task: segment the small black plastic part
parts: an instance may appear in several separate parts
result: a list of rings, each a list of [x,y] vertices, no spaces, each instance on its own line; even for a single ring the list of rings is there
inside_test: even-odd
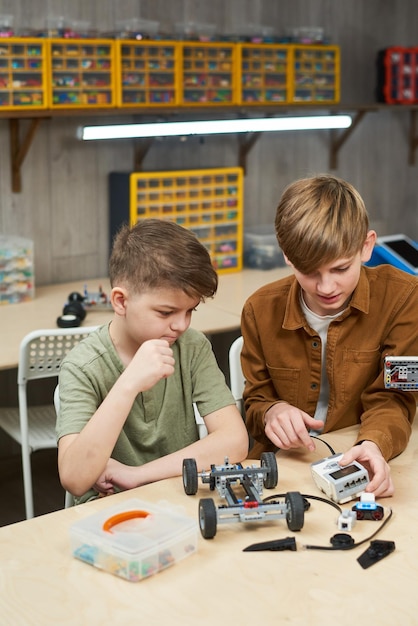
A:
[[[66,315],[59,316],[57,319],[57,326],[61,328],[71,328],[80,326],[81,322],[81,320],[79,316],[72,314],[64,314]]]
[[[304,506],[304,510],[305,512],[309,510],[311,506],[311,504],[308,499],[304,496],[302,496],[303,498]]]
[[[82,295],[78,292],[71,292],[68,297],[68,301],[70,302],[74,302],[74,301],[82,303],[84,300],[84,296]]]
[[[63,314],[66,315],[70,314],[78,316],[80,320],[84,320],[86,316],[86,311],[83,306],[81,302],[77,301],[70,301],[64,306],[63,310]]]
[[[349,534],[343,533],[338,533],[332,536],[330,540],[330,541],[333,547],[341,549],[346,549],[350,547],[354,544],[354,540]]]
[[[369,547],[357,560],[364,570],[366,569],[384,558],[390,554],[395,550],[395,542],[389,541],[376,540],[371,542]]]
[[[283,539],[264,542],[253,544],[243,549],[243,551],[282,551],[287,550],[296,551],[296,542],[294,537],[288,537]]]

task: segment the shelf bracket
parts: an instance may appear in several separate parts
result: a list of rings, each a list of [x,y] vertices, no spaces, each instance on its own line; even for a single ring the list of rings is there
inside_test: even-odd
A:
[[[261,135],[261,132],[257,132],[253,133],[249,133],[245,136],[239,135],[238,139],[239,143],[239,166],[242,167],[244,174],[246,173],[247,161],[247,156],[250,151],[254,145]]]
[[[154,141],[154,138],[150,138],[142,141],[135,141],[134,158],[134,172],[142,171],[142,165],[145,158]]]
[[[20,132],[20,118],[13,118],[9,120],[10,147],[12,191],[18,193],[22,191],[21,167],[28,152],[40,123],[41,119],[37,118],[31,119],[28,127],[24,136],[21,141]]]
[[[418,146],[417,121],[417,110],[410,110],[410,120],[409,143],[409,153],[408,162],[410,166],[415,165],[415,152]]]
[[[366,114],[367,110],[359,110],[356,114],[350,127],[349,127],[344,131],[339,133],[338,131],[334,130],[330,130],[331,136],[330,145],[329,166],[331,170],[335,170],[338,166],[338,153],[340,149],[348,139]]]

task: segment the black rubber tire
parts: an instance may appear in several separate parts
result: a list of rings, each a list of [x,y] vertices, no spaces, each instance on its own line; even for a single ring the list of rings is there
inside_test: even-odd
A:
[[[183,459],[183,469],[182,473],[184,490],[187,495],[196,495],[198,488],[198,476],[197,467],[195,459],[191,458]]]
[[[217,512],[215,504],[213,498],[207,498],[199,500],[199,524],[202,536],[206,539],[211,539],[216,536],[217,526]]]
[[[276,457],[273,452],[264,452],[261,454],[260,461],[261,467],[267,468],[268,472],[264,476],[263,480],[263,484],[266,489],[272,489],[276,487],[278,482],[278,470]]]
[[[300,492],[287,492],[285,498],[285,500],[287,507],[286,519],[289,530],[294,531],[299,531],[303,528],[304,522],[304,512],[305,507],[304,504],[304,500]]]
[[[81,302],[73,300],[64,305],[63,311],[63,315],[75,315],[79,317],[83,321],[86,317],[86,311],[83,306]]]
[[[56,321],[58,327],[61,328],[70,328],[79,327],[81,324],[81,318],[76,315],[72,314],[66,314],[58,317]]]

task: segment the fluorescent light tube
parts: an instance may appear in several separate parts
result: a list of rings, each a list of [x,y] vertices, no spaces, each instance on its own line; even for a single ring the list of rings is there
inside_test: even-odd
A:
[[[252,118],[202,121],[171,122],[135,124],[120,124],[101,126],[88,126],[81,128],[80,138],[84,140],[115,139],[200,135],[251,132],[266,132],[300,130],[335,129],[341,129],[348,128],[353,121],[349,115],[321,115],[319,116],[306,116],[271,118]]]

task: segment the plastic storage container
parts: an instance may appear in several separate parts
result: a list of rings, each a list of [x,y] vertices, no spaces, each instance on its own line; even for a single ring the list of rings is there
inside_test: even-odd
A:
[[[290,46],[280,45],[256,44],[241,44],[239,48],[240,52],[240,72],[241,80],[239,101],[248,105],[273,104],[285,103],[290,101],[290,67]]]
[[[0,37],[0,110],[20,110],[45,109],[47,105],[47,60],[46,43],[42,39],[30,38]]]
[[[175,70],[179,65],[180,46],[174,42],[137,41],[127,39],[123,39],[116,42],[117,59],[120,75],[120,80],[117,85],[117,106],[130,107],[174,106],[179,104],[179,72]]]
[[[135,499],[131,499],[116,506],[103,510],[72,525],[70,529],[71,548],[73,556],[91,565],[127,580],[136,582],[155,574],[189,556],[197,550],[197,522],[183,515],[166,503],[157,505]]]
[[[114,172],[109,174],[110,206],[110,247],[114,236],[124,222],[129,222],[132,227],[138,220],[146,218],[157,218],[173,221],[192,231],[209,252],[213,264],[218,273],[228,273],[240,271],[242,267],[243,178],[242,167],[209,169],[130,173],[132,174]]]
[[[398,47],[386,48],[378,53],[377,62],[378,79],[377,92],[377,98],[379,101],[391,104],[414,104],[418,102],[418,47]]]
[[[62,39],[48,39],[50,65],[49,72],[49,96],[51,108],[77,108],[112,107],[116,106],[115,85],[115,41],[105,39]]]
[[[292,91],[290,101],[296,103],[338,103],[340,99],[340,50],[339,46],[320,45],[297,45],[292,45],[293,57],[293,75],[291,79]]]
[[[282,253],[278,245],[273,225],[260,225],[251,227],[244,231],[244,265],[247,267],[261,269],[269,269],[286,265]]]
[[[34,272],[33,249],[33,241],[22,237],[0,235],[0,305],[24,302],[34,298]]]
[[[222,106],[236,104],[238,99],[237,86],[237,47],[230,43],[199,43],[189,42],[182,45],[182,55],[181,104],[189,106]]]

